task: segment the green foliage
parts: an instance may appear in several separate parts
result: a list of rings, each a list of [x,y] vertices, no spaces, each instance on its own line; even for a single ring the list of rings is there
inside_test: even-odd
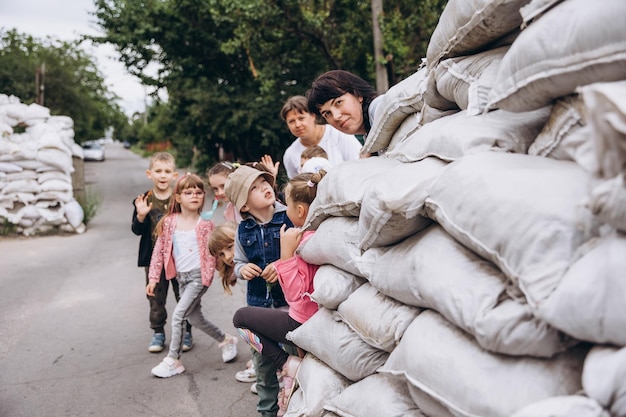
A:
[[[39,40],[29,35],[21,34],[14,30],[8,31],[0,30],[0,93],[14,95],[27,105],[36,101],[35,76],[37,69],[45,65],[45,77],[44,106],[48,107],[53,115],[65,115],[73,118],[76,141],[80,143],[84,141],[104,136],[104,131],[112,125],[118,133],[128,128],[128,120],[116,102],[118,98],[107,89],[102,76],[93,60],[80,46],[80,42],[64,42],[50,38]]]
[[[145,0],[138,2],[123,0],[96,0],[95,18],[105,34],[93,40],[112,43],[121,54],[123,63],[147,85],[167,89],[169,99],[165,109],[158,102],[159,112],[150,111],[147,132],[132,125],[138,141],[167,136],[176,147],[180,163],[192,165],[201,172],[217,160],[219,149],[223,149],[228,159],[257,160],[266,152],[280,161],[283,152],[293,139],[278,113],[287,97],[305,92],[316,77],[327,70],[339,68],[354,72],[373,84],[375,79],[372,31],[371,1],[357,0]],[[425,55],[427,43],[445,4],[444,0],[386,0],[381,21],[391,85],[413,74]],[[150,63],[158,65],[159,73],[151,76],[147,70]]]
[[[94,218],[98,211],[100,207],[101,203],[101,197],[99,193],[90,187],[86,187],[85,194],[77,196],[76,200],[80,205],[83,209],[84,215],[83,223],[86,225]]]
[[[17,233],[17,225],[12,223],[6,218],[2,218],[2,222],[0,225],[0,236],[15,236]]]

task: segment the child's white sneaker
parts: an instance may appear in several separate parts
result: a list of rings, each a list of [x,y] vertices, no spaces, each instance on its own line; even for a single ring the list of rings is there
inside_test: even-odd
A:
[[[236,358],[238,353],[237,348],[238,339],[226,333],[224,341],[218,344],[218,345],[222,351],[222,358],[225,363],[232,361]]]
[[[169,357],[165,357],[162,362],[151,370],[151,373],[155,376],[162,378],[166,378],[174,376],[183,373],[185,369],[180,360]]]

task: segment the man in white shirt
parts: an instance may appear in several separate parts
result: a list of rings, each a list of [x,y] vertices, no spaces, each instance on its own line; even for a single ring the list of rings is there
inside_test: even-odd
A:
[[[309,112],[307,99],[303,96],[293,96],[286,101],[281,110],[281,116],[286,123],[290,131],[296,138],[292,144],[285,151],[283,157],[283,163],[289,179],[295,177],[299,172],[302,152],[305,148],[316,145],[322,147],[328,155],[328,159],[333,166],[342,161],[358,159],[360,156],[361,144],[355,136],[343,133],[331,126],[317,124],[315,115]]]

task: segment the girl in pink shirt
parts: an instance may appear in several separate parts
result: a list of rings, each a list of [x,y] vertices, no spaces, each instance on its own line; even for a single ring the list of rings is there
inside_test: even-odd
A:
[[[284,224],[280,231],[280,259],[274,263],[282,289],[290,310],[277,309],[249,306],[241,308],[234,315],[233,322],[243,340],[260,353],[273,361],[283,378],[283,388],[279,396],[279,416],[283,415],[287,408],[289,399],[295,387],[295,377],[301,361],[299,356],[289,355],[281,348],[280,344],[294,345],[285,338],[287,333],[295,329],[307,320],[318,310],[318,306],[310,297],[313,291],[313,278],[320,266],[306,263],[297,253],[297,248],[309,239],[313,231],[304,232],[299,228],[305,223],[309,207],[316,195],[318,184],[325,174],[323,170],[317,173],[301,173],[289,181],[285,188],[285,198],[287,205],[287,215],[296,227],[286,229]]]

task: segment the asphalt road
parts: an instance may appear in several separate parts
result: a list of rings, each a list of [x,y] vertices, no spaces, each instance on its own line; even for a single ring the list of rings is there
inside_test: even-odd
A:
[[[139,239],[131,231],[132,199],[152,185],[145,175],[148,162],[117,144],[107,145],[107,161],[85,163],[86,185],[101,197],[101,207],[82,235],[23,238],[0,238],[0,417],[78,416],[117,417],[133,416],[224,417],[256,416],[256,396],[249,391],[250,385],[234,380],[235,372],[244,369],[251,352],[243,343],[239,343],[239,355],[235,362],[223,364],[216,341],[198,330],[194,334],[195,347],[181,356],[187,372],[165,380],[154,377],[149,372],[165,356],[165,352],[156,354],[146,351],[152,334],[148,321],[148,303],[145,297],[144,271],[136,266]],[[217,279],[202,300],[204,314],[225,331],[234,334],[232,315],[241,306],[245,305],[245,288],[238,284],[232,296],[225,296]],[[175,300],[171,293],[169,311],[173,310]],[[171,332],[168,321],[166,332],[168,339]]]

